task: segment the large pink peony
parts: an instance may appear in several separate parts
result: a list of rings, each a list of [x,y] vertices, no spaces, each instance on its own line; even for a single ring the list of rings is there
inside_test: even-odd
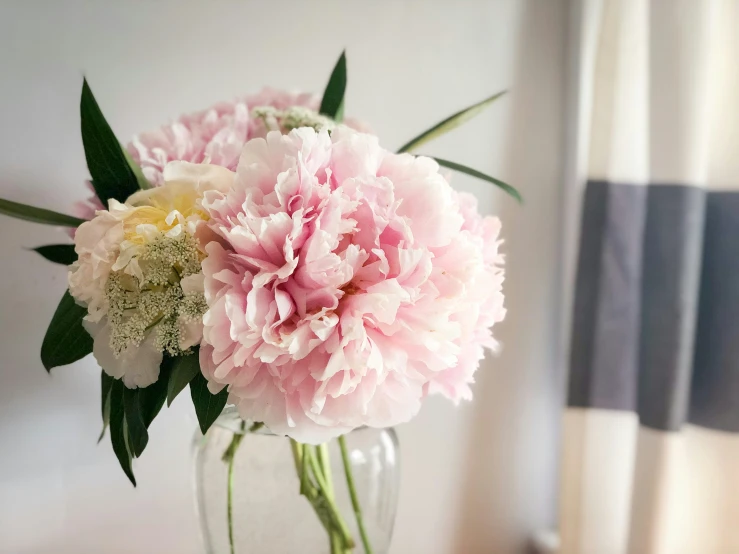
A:
[[[479,216],[472,196],[456,194],[440,173],[433,159],[393,154],[381,148],[376,137],[340,127],[330,133],[301,127],[285,135],[274,132],[245,144],[229,193],[207,192],[202,204],[210,216],[209,227],[221,238],[208,244],[203,268],[207,304],[200,364],[214,391],[228,385],[230,401],[236,404],[242,417],[263,422],[273,431],[309,443],[318,443],[362,425],[381,427],[401,423],[415,416],[426,393],[439,392],[456,401],[470,396],[469,384],[483,354],[483,346],[495,347],[490,327],[504,317],[502,256],[498,253],[500,221]]]

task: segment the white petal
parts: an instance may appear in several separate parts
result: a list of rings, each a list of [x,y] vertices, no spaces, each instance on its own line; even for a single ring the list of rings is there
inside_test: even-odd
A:
[[[203,333],[203,327],[202,320],[194,323],[190,322],[185,322],[180,320],[179,325],[183,335],[179,345],[182,350],[186,350],[191,347],[199,344],[202,339]]]
[[[233,184],[234,176],[233,172],[223,167],[209,164],[197,164],[181,161],[174,161],[167,164],[163,172],[164,180],[168,182],[173,181],[193,184],[201,193],[205,190],[217,190],[223,192],[230,190]]]
[[[93,354],[100,367],[109,375],[117,379],[122,378],[125,385],[129,388],[145,387],[156,382],[163,357],[162,352],[154,347],[154,333],[150,333],[146,340],[138,347],[129,347],[116,358],[110,346],[110,328],[108,324],[92,324],[84,321],[84,326],[94,338]]]
[[[181,279],[180,283],[183,293],[187,294],[192,293],[204,293],[204,275],[203,272],[187,276]]]
[[[110,346],[110,327],[106,324],[99,324],[95,327],[86,323],[85,327],[94,338],[93,353],[96,360],[103,370],[109,375],[117,379],[123,377],[125,370],[125,366],[122,358],[116,358]]]

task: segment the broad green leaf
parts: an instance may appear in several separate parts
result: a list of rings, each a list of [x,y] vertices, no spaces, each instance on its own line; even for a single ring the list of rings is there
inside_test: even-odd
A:
[[[130,447],[128,443],[128,436],[129,432],[127,427],[124,404],[125,386],[121,380],[115,380],[112,387],[110,395],[110,429],[111,443],[115,454],[124,472],[134,486],[136,486],[136,482],[132,468],[132,456]]]
[[[77,260],[77,256],[74,245],[62,244],[56,244],[52,245],[46,245],[35,248],[33,250],[51,262],[58,263],[64,265],[69,265]]]
[[[123,397],[125,418],[127,426],[128,436],[128,443],[132,457],[139,457],[143,452],[148,442],[148,432],[143,417],[140,396],[140,392],[145,389],[131,389],[124,386],[124,393]]]
[[[499,187],[515,199],[520,203],[523,203],[522,197],[515,188],[500,180],[464,165],[438,158],[433,158],[439,165],[471,176],[491,183]]]
[[[109,424],[110,418],[110,404],[111,392],[115,379],[103,371],[101,371],[101,407],[103,423],[103,427],[97,443],[101,441]]]
[[[343,122],[344,104],[344,99],[347,82],[347,71],[345,50],[342,53],[333,70],[323,95],[320,107],[319,113],[327,116],[333,119],[338,123]]]
[[[15,218],[37,223],[62,226],[71,227],[77,227],[86,220],[64,214],[3,199],[0,199],[0,213]]]
[[[199,372],[189,383],[192,398],[201,431],[205,434],[221,413],[226,404],[228,395],[226,387],[217,394],[212,394],[207,387],[207,379]]]
[[[149,427],[165,403],[167,396],[167,390],[170,372],[166,364],[160,365],[160,373],[156,382],[140,390],[140,400],[141,412],[145,426]]]
[[[54,314],[44,337],[41,349],[41,357],[44,367],[49,371],[55,367],[70,364],[84,357],[93,351],[93,339],[82,326],[82,320],[87,313],[87,309],[76,304],[72,296],[66,291],[59,304]]]
[[[411,140],[399,149],[397,153],[408,152],[460,126],[464,123],[475,117],[496,100],[505,94],[507,91],[501,91],[486,99],[460,111],[440,122]]]
[[[167,388],[167,405],[170,406],[172,402],[181,391],[191,382],[194,377],[200,373],[199,355],[197,348],[193,354],[171,358],[169,363],[170,369],[169,381]]]
[[[128,444],[132,455],[137,458],[141,456],[148,443],[148,429],[151,424],[163,406],[166,399],[167,385],[169,374],[166,369],[162,369],[156,382],[144,388],[129,389],[125,387],[124,394],[124,407],[128,437]]]
[[[81,127],[82,137],[88,169],[91,175],[93,187],[102,204],[108,206],[108,200],[112,198],[122,202],[141,188],[136,172],[130,163],[123,148],[114,134],[102,113],[86,80],[84,79],[80,103]]]

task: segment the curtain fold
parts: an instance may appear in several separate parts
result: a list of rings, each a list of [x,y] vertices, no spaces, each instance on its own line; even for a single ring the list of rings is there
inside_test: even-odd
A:
[[[564,554],[730,554],[739,550],[739,306],[739,0],[584,0],[574,3],[578,62],[577,165],[581,167],[579,248],[575,265],[567,403],[565,407],[560,491],[560,552]]]

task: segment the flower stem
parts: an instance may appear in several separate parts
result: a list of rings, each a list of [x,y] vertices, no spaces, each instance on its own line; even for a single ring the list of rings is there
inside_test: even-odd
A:
[[[340,533],[342,540],[344,546],[350,549],[354,547],[354,542],[351,536],[351,533],[346,524],[333,498],[328,494],[329,486],[318,464],[317,460],[309,446],[304,446],[304,457],[308,457],[308,462],[318,485],[318,489],[322,491],[322,495],[329,510],[329,514],[336,529]]]
[[[328,447],[328,443],[323,443],[320,445],[315,447],[319,464],[323,472],[327,487],[326,494],[333,499],[334,495],[332,474],[331,473],[331,468],[330,457]]]
[[[299,443],[291,438],[291,444],[296,471],[301,483],[300,493],[310,502],[329,535],[332,553],[345,554],[354,548],[355,544],[350,531],[335,503],[333,496],[333,484],[327,480],[327,475],[330,479],[330,472],[326,474],[322,467],[320,460],[320,446],[315,449],[309,445]],[[328,462],[327,457],[323,460]]]
[[[235,554],[235,547],[233,533],[233,500],[234,478],[235,455],[238,447],[244,435],[245,424],[242,420],[240,432],[235,432],[229,445],[223,455],[222,460],[227,463],[228,467],[227,486],[227,511],[228,533],[230,549],[230,554]]]
[[[245,434],[245,423],[243,420],[240,425],[240,431],[233,434],[232,440],[222,456],[222,460],[228,465],[227,490],[227,516],[230,553],[235,554],[235,546],[233,532],[233,500],[234,478],[235,454]],[[264,423],[256,422],[252,424],[247,432],[254,432],[260,429]]]
[[[234,480],[233,476],[234,472],[234,460],[230,459],[228,467],[228,486],[227,505],[228,531],[230,550],[231,554],[235,554],[235,548],[233,532],[233,486]]]
[[[328,443],[324,443],[315,447],[315,451],[319,466],[323,473],[326,486],[326,495],[333,500],[335,499]],[[340,532],[336,529],[332,528],[329,532],[330,545],[331,549],[331,554],[344,554],[349,551],[342,547]]]
[[[350,495],[352,505],[355,515],[363,546],[366,554],[372,554],[372,550],[365,526],[357,494],[347,448],[345,438],[342,434],[338,438],[347,484]]]
[[[257,431],[263,427],[265,423],[261,422],[254,422],[250,427],[248,431],[249,433],[253,433]]]

